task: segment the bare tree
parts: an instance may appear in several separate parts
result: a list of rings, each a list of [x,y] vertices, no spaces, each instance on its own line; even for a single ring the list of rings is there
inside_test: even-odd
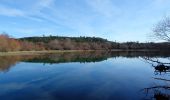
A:
[[[170,17],[167,17],[165,18],[156,25],[153,30],[154,35],[156,38],[170,42]]]
[[[50,41],[48,44],[48,46],[51,48],[49,49],[59,50],[63,50],[62,43],[61,42],[63,41],[56,40],[52,40],[54,41]]]

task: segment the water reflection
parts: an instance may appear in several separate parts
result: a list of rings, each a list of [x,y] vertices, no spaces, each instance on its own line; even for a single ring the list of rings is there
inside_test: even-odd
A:
[[[8,97],[8,100],[14,99],[43,99],[43,98],[47,99],[51,98],[55,100],[57,99],[64,100],[138,100],[142,98],[144,99],[169,100],[170,98],[170,81],[169,77],[170,73],[170,63],[170,53],[164,52],[122,52],[100,51],[93,52],[59,53],[47,54],[18,56],[0,56],[0,71],[5,73],[0,73],[0,98],[6,100]],[[47,64],[44,66],[41,64]]]
[[[155,70],[155,74],[169,73],[170,71],[170,58],[168,57],[163,59],[163,58],[160,59],[156,57],[153,58],[149,57],[142,57],[147,63],[151,64],[152,68],[153,66]]]
[[[23,56],[19,55],[11,56],[0,56],[0,71],[7,71],[13,66],[17,63],[20,62],[25,62],[38,63],[42,63],[46,64],[47,63],[51,64],[58,63],[78,62],[83,63],[94,62],[98,62],[106,60],[109,58],[116,58],[121,57],[132,58],[137,57],[135,58],[143,57],[169,57],[170,55],[170,53],[168,52],[134,52],[126,51],[128,52],[120,51],[88,51],[84,52],[76,52],[68,53],[70,52],[60,53],[47,54],[33,55],[27,55]],[[169,67],[167,67],[165,66],[163,70],[162,68],[164,67],[159,68],[160,64],[159,66],[155,67],[156,71],[161,72],[165,72],[169,71]],[[148,60],[146,58],[144,59]]]
[[[148,98],[146,99],[153,100],[151,99],[160,100],[170,100],[170,80],[168,76],[167,78],[164,76],[168,75],[169,77],[170,67],[170,58],[168,57],[169,58],[160,59],[156,57],[154,58],[147,57],[143,57],[144,60],[150,64],[151,64],[151,65],[155,70],[155,72],[156,78],[152,78],[155,80],[155,84],[153,86],[146,88],[144,88],[143,92],[147,94],[146,95],[145,99]]]
[[[170,95],[166,92],[170,90],[170,87],[166,86],[155,86],[153,87],[145,88],[144,90],[148,96],[149,93],[153,93],[153,96],[150,97],[146,99],[145,97],[145,100],[154,100],[152,99],[157,100],[170,100]]]
[[[13,56],[0,56],[0,71],[8,72],[6,71],[10,70],[10,68],[19,62],[23,60],[33,59],[35,56],[36,55],[32,55],[22,56],[17,55]]]

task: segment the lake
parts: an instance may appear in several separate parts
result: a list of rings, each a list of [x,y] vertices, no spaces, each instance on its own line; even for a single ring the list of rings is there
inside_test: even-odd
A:
[[[170,62],[170,53],[164,52],[126,52],[96,51],[90,51],[92,52],[57,53],[26,55],[0,56],[0,99],[3,100],[147,100],[170,100],[170,68],[169,70]]]

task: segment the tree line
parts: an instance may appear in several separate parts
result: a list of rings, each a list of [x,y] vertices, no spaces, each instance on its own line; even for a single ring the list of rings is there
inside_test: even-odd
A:
[[[0,37],[0,50],[1,52],[16,51],[32,51],[51,50],[111,50],[115,49],[128,50],[143,50],[141,49],[148,50],[169,50],[170,48],[170,44],[169,42],[155,43],[148,43],[130,42],[121,43],[109,41],[106,39],[104,39],[96,37],[69,37],[51,36],[33,37],[20,38],[18,39],[12,38],[5,34],[1,34]]]
[[[24,51],[39,50],[43,50],[44,48],[44,47],[38,44],[32,42],[26,41],[21,41],[21,40],[9,37],[7,34],[0,34],[0,52],[15,51]]]

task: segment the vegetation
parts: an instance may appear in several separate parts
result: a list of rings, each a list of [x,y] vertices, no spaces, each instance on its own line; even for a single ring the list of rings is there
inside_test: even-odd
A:
[[[107,49],[111,49],[111,42],[110,42],[105,39],[93,37],[65,37],[53,36],[50,36],[46,37],[30,37],[18,39],[21,41],[29,41],[29,42],[43,46],[46,50],[96,50]]]
[[[9,36],[4,34],[2,35],[0,35],[0,51],[4,52],[7,51],[16,51],[20,50],[21,46],[20,48],[20,44],[19,41],[15,40],[16,39],[9,38]]]
[[[168,50],[170,49],[170,44],[169,42],[159,43],[148,43],[130,42],[122,43],[112,42],[105,39],[93,37],[62,37],[56,36],[38,37],[31,37],[16,39],[12,38],[5,34],[1,34],[0,37],[0,52],[19,51],[35,51],[54,50],[113,50],[117,49],[122,50],[165,50],[163,51]]]
[[[158,39],[164,40],[170,42],[170,17],[167,17],[165,18],[156,25],[153,30],[154,36]]]

